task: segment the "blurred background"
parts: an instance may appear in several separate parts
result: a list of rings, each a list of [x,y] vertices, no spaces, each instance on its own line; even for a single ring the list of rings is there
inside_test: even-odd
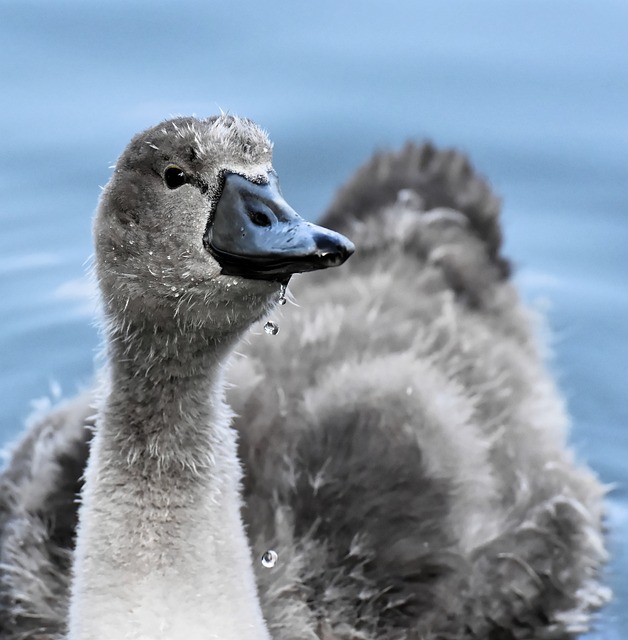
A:
[[[15,438],[37,399],[72,395],[80,385],[89,385],[98,341],[85,264],[91,253],[90,225],[100,188],[108,179],[111,165],[134,133],[172,115],[209,115],[224,110],[253,118],[268,129],[275,143],[275,163],[288,201],[312,220],[325,209],[335,189],[376,149],[397,147],[410,138],[463,149],[503,198],[506,251],[517,267],[516,278],[527,301],[543,309],[551,327],[552,362],[573,418],[572,444],[580,457],[590,463],[611,488],[608,501],[612,559],[607,573],[617,597],[599,618],[590,639],[616,640],[628,638],[628,382],[628,3],[622,0],[402,0],[386,3],[369,0],[318,0],[314,3],[276,2],[195,2],[48,0],[1,0],[0,5],[0,164],[0,446]]]

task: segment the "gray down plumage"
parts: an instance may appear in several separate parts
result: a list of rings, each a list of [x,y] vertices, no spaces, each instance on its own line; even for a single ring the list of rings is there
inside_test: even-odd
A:
[[[609,598],[598,576],[606,555],[602,533],[602,487],[590,471],[575,461],[566,443],[567,421],[561,399],[547,371],[535,335],[536,318],[522,305],[510,281],[508,261],[502,256],[498,201],[462,154],[409,143],[400,153],[377,153],[341,190],[321,222],[350,235],[358,250],[341,271],[310,274],[294,279],[289,289],[297,303],[272,314],[281,329],[272,337],[257,328],[240,347],[229,368],[229,400],[235,411],[244,479],[245,521],[255,563],[262,608],[273,638],[339,640],[502,640],[571,638],[587,629],[592,612]],[[76,508],[90,436],[92,394],[87,393],[34,420],[14,450],[0,479],[0,638],[4,640],[59,640],[64,630]],[[264,568],[257,559],[270,547],[280,556],[274,569]]]

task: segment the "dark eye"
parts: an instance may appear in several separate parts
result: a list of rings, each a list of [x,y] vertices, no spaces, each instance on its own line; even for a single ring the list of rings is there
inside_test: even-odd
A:
[[[164,179],[166,186],[170,189],[176,189],[188,182],[188,178],[182,169],[176,166],[170,166],[165,169],[164,175]]]

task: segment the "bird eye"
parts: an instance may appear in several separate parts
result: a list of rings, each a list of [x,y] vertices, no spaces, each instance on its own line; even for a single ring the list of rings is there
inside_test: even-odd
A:
[[[166,168],[164,175],[164,180],[167,187],[172,190],[176,189],[189,181],[185,173],[182,169],[178,167],[173,165]]]

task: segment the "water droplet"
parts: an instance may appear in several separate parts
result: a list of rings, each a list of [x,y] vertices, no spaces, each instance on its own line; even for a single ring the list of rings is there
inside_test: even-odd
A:
[[[286,290],[286,285],[281,285],[281,287],[278,302],[281,306],[286,304],[286,296],[285,298]]]
[[[174,297],[177,298],[181,295],[177,292],[178,293],[175,293]]]
[[[167,257],[167,260],[171,260],[171,256],[169,254]]]
[[[267,334],[271,335],[275,335],[277,334],[279,330],[279,326],[275,323],[271,321],[268,321],[264,326],[264,330]]]
[[[276,551],[271,549],[264,552],[261,557],[261,561],[262,565],[266,568],[270,568],[274,567],[278,559],[278,555]]]
[[[175,292],[177,290],[176,287],[177,286],[171,286],[171,291]]]
[[[149,251],[148,253],[149,255],[153,255],[153,251]]]
[[[409,385],[406,389],[406,395],[410,396],[411,395],[413,394],[413,388],[410,386]]]
[[[133,245],[134,243],[134,241],[133,240],[129,240],[129,244]]]

